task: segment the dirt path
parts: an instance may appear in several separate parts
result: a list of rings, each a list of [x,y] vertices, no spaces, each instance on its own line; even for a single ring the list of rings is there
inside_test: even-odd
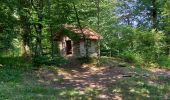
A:
[[[170,77],[170,70],[165,69],[153,68],[152,69],[148,69],[152,72],[156,74],[154,75],[159,75],[157,76],[162,75],[168,77]]]
[[[124,80],[125,80],[130,77],[138,77],[140,80],[140,77],[148,79],[154,75],[165,75],[163,76],[168,77],[170,76],[170,72],[168,71],[161,72],[164,74],[162,74],[158,71],[155,70],[155,72],[153,71],[149,73],[147,72],[143,73],[139,73],[132,69],[129,70],[128,68],[124,67],[96,67],[95,65],[89,64],[84,64],[77,68],[76,67],[70,68],[51,68],[47,69],[45,68],[41,68],[37,73],[37,75],[39,78],[38,82],[45,85],[53,87],[59,89],[69,88],[74,88],[83,93],[88,89],[96,89],[102,92],[100,94],[98,97],[98,99],[110,100],[113,99],[117,100],[121,100],[121,96],[117,95],[114,94],[109,91],[110,87],[112,87],[118,85],[117,81]],[[68,65],[65,67],[69,67]]]
[[[68,69],[62,68],[58,70],[57,70],[56,74],[54,70],[41,69],[37,72],[37,76],[39,77],[38,83],[39,82],[43,84],[49,85],[55,88],[62,89],[67,88],[69,87],[74,88],[80,91],[86,91],[86,89],[95,89],[102,90],[103,93],[102,98],[106,98],[110,97],[111,94],[107,93],[108,87],[110,87],[118,80],[120,80],[125,73],[124,68],[117,68],[119,67],[110,68],[102,67],[98,68],[93,65],[89,65],[85,64],[86,65],[82,65],[82,67],[77,69]]]

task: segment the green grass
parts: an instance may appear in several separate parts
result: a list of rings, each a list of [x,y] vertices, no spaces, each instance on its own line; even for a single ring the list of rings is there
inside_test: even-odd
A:
[[[164,68],[170,69],[170,56],[163,56],[159,58],[158,62],[161,67]]]
[[[3,64],[0,68],[0,100],[53,100],[90,100],[97,99],[98,95],[102,93],[102,90],[98,89],[88,89],[82,93],[78,90],[74,88],[67,87],[63,89],[54,88],[48,85],[44,85],[37,82],[38,78],[35,74],[35,71],[29,61],[24,61],[22,58],[18,57],[16,58],[0,58],[0,64]],[[108,87],[108,91],[107,92],[111,93],[111,94],[120,96],[123,100],[160,100],[165,99],[170,97],[170,81],[169,77],[161,76],[152,76],[150,77],[136,76],[124,78],[125,79],[117,80],[113,85],[113,86]],[[133,69],[131,68],[127,69],[127,71],[133,71],[140,74],[147,73],[151,74],[150,73],[150,72],[139,67]],[[110,62],[116,59],[111,59],[109,62]],[[108,62],[108,59],[104,61],[108,63]],[[113,64],[115,63],[114,61]],[[50,71],[50,66],[49,69]]]
[[[166,99],[170,97],[170,82],[169,78],[166,78],[160,77],[156,79],[147,79],[139,77],[140,78],[131,77],[133,78],[128,78],[125,80],[118,81],[114,86],[110,88],[110,92],[113,92],[111,93],[115,94],[122,95],[120,96],[124,99],[122,100],[161,100]],[[154,81],[161,81],[166,83],[158,83]]]
[[[21,83],[1,83],[0,86],[1,90],[0,88],[0,99],[3,100],[7,99],[14,100],[38,100],[36,99],[41,100],[48,100],[65,99],[84,98],[84,96],[78,93],[76,90],[72,89],[56,89],[35,84],[27,85],[27,86]]]
[[[20,57],[14,58],[7,57],[3,58],[1,56],[0,60],[0,64],[2,65],[0,68],[0,100],[57,100],[76,100],[86,100],[89,98],[94,97],[96,94],[95,90],[92,91],[92,90],[87,91],[88,94],[83,94],[79,93],[79,91],[73,88],[57,89],[49,86],[45,86],[37,82],[38,78],[35,76],[34,75],[35,71],[30,62],[25,61],[21,58]]]

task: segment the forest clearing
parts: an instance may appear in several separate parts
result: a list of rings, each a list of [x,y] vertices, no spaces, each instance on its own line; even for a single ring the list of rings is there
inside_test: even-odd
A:
[[[170,100],[170,0],[0,0],[0,83],[0,100]]]
[[[37,99],[42,100],[137,100],[135,99],[144,100],[149,100],[147,99],[155,100],[159,100],[166,99],[170,98],[170,70],[159,69],[157,68],[153,68],[147,69],[149,68],[134,67],[134,66],[118,60],[114,58],[103,57],[102,59],[101,66],[97,66],[94,64],[83,64],[80,66],[72,66],[68,67],[44,66],[37,68],[30,67],[27,62],[20,62],[13,64],[8,61],[13,59],[6,58],[6,59],[0,69],[1,69],[0,76],[0,95],[1,99],[20,100],[26,99],[27,100],[33,100]],[[26,63],[27,67],[25,68]],[[17,62],[17,60],[14,61]]]

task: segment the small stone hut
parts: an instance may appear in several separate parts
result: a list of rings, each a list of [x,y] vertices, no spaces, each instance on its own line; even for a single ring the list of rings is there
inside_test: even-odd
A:
[[[97,33],[93,30],[89,28],[81,28],[81,29],[75,26],[71,25],[64,25],[63,29],[55,34],[54,38],[55,42],[56,40],[58,45],[60,55],[64,57],[68,57],[66,56],[77,58],[86,57],[88,55],[90,57],[98,57],[100,54],[100,49],[99,42],[102,38],[102,36]]]

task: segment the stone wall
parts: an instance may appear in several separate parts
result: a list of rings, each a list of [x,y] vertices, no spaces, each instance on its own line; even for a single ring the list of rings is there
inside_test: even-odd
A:
[[[99,50],[98,43],[99,42],[92,40],[90,44],[90,46],[88,50],[89,53],[88,53],[90,57],[97,57],[99,52],[98,53]]]
[[[93,40],[90,40],[88,44],[88,53],[89,57],[97,57],[99,52],[98,42]],[[85,43],[86,42],[82,41],[80,43],[80,57],[85,57],[86,55],[86,48]]]
[[[77,58],[82,57],[86,57],[86,49],[85,42],[83,40],[77,41],[79,42],[72,41],[72,54],[71,56],[76,58],[77,56]],[[98,41],[93,40],[89,40],[88,45],[88,53],[89,57],[97,57],[99,52]],[[66,40],[72,40],[67,37],[63,37],[63,39],[62,37],[60,41],[58,41],[58,42],[61,56],[65,56],[63,57],[67,56],[66,53]]]
[[[80,42],[74,42],[73,40],[73,55],[72,56],[76,58],[76,57],[80,57]]]

